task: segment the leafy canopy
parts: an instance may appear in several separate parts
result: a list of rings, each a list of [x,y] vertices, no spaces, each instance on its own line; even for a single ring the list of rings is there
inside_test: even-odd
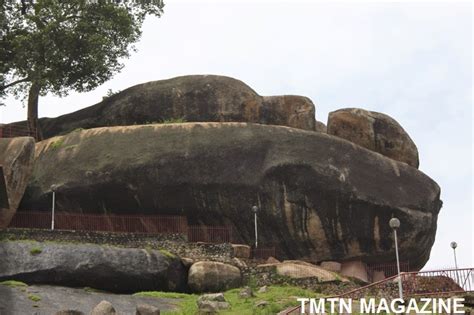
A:
[[[82,0],[22,0],[0,0],[0,97],[11,91],[16,96],[27,95],[27,89],[33,83],[40,87],[41,95],[51,92],[60,96],[65,95],[71,89],[81,92],[90,90],[105,82],[114,74],[122,69],[121,59],[129,57],[130,52],[135,50],[133,43],[137,42],[141,34],[141,27],[147,15],[161,16],[164,4],[161,0],[138,1]]]

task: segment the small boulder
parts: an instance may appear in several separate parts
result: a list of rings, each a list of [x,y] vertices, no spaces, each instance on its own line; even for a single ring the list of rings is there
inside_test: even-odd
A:
[[[315,127],[315,131],[323,133],[327,133],[327,126],[323,123],[319,121],[316,121]]]
[[[419,160],[417,147],[406,131],[401,126],[397,121],[387,115],[381,113],[369,111],[357,108],[342,109],[329,113],[327,129],[327,134],[338,136],[370,150],[377,152],[392,159],[405,163],[416,168],[419,166]]]
[[[103,300],[95,307],[94,308],[90,314],[91,315],[115,315],[117,314],[116,311],[111,303],[107,301]]]
[[[259,288],[258,293],[264,293],[268,292],[268,288],[267,286],[263,286]]]
[[[194,260],[190,258],[185,257],[181,257],[181,261],[182,263],[186,268],[190,268],[194,262]]]
[[[139,304],[136,309],[136,311],[135,315],[160,315],[160,311],[157,307],[147,304]]]
[[[205,294],[200,296],[197,301],[197,304],[200,314],[216,314],[220,310],[225,309],[229,309],[230,305],[225,299],[223,293],[217,293],[215,294]]]
[[[249,259],[251,255],[251,247],[247,245],[239,244],[231,244],[233,251],[234,257],[240,258],[244,258]]]
[[[256,304],[255,302],[255,306],[258,308],[263,308],[269,305],[269,302],[264,300],[260,301],[259,300]]]
[[[192,291],[197,292],[217,292],[222,290],[226,290],[239,287],[241,283],[241,273],[239,268],[225,263],[209,261],[201,261],[193,264],[189,270],[188,277],[188,284]]]
[[[281,262],[277,259],[271,256],[266,260],[266,264],[272,264],[279,263]]]
[[[252,290],[249,286],[247,286],[240,290],[239,294],[239,298],[246,299],[253,297],[254,297],[254,294]]]

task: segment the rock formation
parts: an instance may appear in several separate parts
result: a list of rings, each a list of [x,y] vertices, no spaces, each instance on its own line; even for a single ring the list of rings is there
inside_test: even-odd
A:
[[[0,139],[0,229],[7,227],[16,211],[28,183],[33,166],[35,145],[33,138],[21,137],[22,138]]]
[[[44,138],[65,134],[79,128],[145,124],[153,122],[157,123],[170,120],[181,119],[190,122],[249,122],[265,124],[280,125],[309,130],[315,130],[315,107],[310,99],[300,96],[281,96],[263,97],[258,94],[242,81],[227,77],[212,75],[190,75],[136,85],[107,98],[95,105],[55,118],[44,118],[40,120],[40,124]]]
[[[195,292],[217,292],[239,287],[242,282],[241,271],[236,267],[225,263],[210,261],[199,261],[201,262],[194,263],[189,270],[188,277],[188,285],[191,290]]]
[[[415,144],[404,129],[392,118],[385,114],[355,108],[341,109],[330,113],[328,119],[327,133],[343,138],[368,149],[379,153],[398,161],[404,162],[414,167],[418,168],[419,164],[418,151]]]
[[[175,124],[100,128],[73,132],[65,136],[52,138],[38,143],[36,149],[36,161],[33,176],[22,203],[21,209],[48,209],[51,195],[50,185],[57,184],[57,207],[59,211],[85,212],[176,214],[186,215],[191,224],[223,225],[228,224],[235,227],[235,235],[245,244],[250,244],[253,239],[253,217],[250,210],[252,205],[259,205],[259,239],[263,243],[275,243],[286,257],[315,261],[361,259],[365,262],[392,262],[394,255],[392,234],[387,222],[394,215],[402,221],[400,232],[400,255],[414,268],[421,268],[427,260],[435,237],[437,216],[441,206],[440,189],[436,183],[417,169],[332,135],[293,128],[244,123],[184,123]]]
[[[41,243],[2,241],[0,247],[0,281],[13,279],[30,283],[52,284],[69,286],[90,287],[115,292],[131,293],[150,290],[170,290],[179,291],[184,290],[186,282],[186,272],[178,257],[163,254],[159,251],[130,248],[122,248],[89,244],[77,244]]]

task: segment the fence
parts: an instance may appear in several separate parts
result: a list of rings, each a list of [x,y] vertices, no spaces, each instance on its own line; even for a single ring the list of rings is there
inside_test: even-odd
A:
[[[265,260],[269,258],[270,257],[276,257],[277,255],[275,246],[270,246],[272,247],[264,247],[252,248],[252,258],[258,260]]]
[[[54,218],[55,224],[55,229],[62,230],[93,231],[130,233],[157,234],[187,234],[187,221],[185,217],[181,216],[124,215],[107,215],[56,213]],[[47,229],[51,228],[51,213],[41,212],[17,212],[10,223],[10,227],[23,228],[28,228]]]
[[[25,136],[30,136],[35,138],[36,140],[37,136],[37,131],[32,129],[27,125],[23,126],[19,125],[14,125],[8,124],[10,125],[0,125],[0,138],[9,138]]]
[[[188,241],[193,242],[223,243],[229,243],[233,241],[232,232],[232,227],[228,226],[207,226],[202,225],[198,226],[188,226],[187,233]]]
[[[378,263],[374,264],[368,264],[367,268],[367,272],[370,280],[372,282],[385,279],[385,278],[393,276],[398,274],[397,265],[396,263]],[[409,261],[400,262],[400,272],[409,272],[410,270]]]

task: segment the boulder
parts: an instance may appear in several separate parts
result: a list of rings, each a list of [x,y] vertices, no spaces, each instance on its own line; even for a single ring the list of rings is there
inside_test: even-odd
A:
[[[287,277],[295,279],[306,278],[317,278],[319,282],[328,282],[337,280],[338,278],[335,273],[326,270],[316,265],[304,262],[298,261],[283,261],[285,262],[274,264],[268,264],[258,265],[257,268],[262,269],[262,268],[267,269],[270,267],[273,267],[278,275]]]
[[[329,271],[336,272],[340,272],[341,270],[341,263],[336,262],[332,261],[325,261],[320,264],[321,268],[325,269]]]
[[[36,146],[36,159],[33,175],[19,209],[50,209],[51,185],[56,183],[56,210],[83,213],[104,213],[129,214],[131,208],[138,214],[186,215],[189,224],[233,226],[235,242],[250,244],[254,238],[254,217],[245,210],[256,204],[260,205],[258,233],[261,244],[279,244],[278,252],[282,257],[313,261],[360,259],[367,263],[393,263],[395,255],[393,234],[387,222],[395,215],[402,222],[399,232],[400,257],[409,261],[412,268],[421,268],[428,259],[435,237],[437,218],[441,206],[439,186],[426,175],[415,168],[353,144],[336,136],[286,127],[243,123],[186,123],[182,124],[115,127],[84,130],[38,142]]]
[[[316,121],[315,126],[315,131],[325,133],[327,133],[327,126],[323,123],[319,121]]]
[[[243,288],[239,291],[239,298],[246,299],[254,297],[254,294],[252,290],[249,286],[247,286]]]
[[[185,288],[186,272],[179,259],[163,255],[160,251],[95,245],[91,244],[35,243],[16,241],[1,241],[0,246],[0,281],[13,279],[31,284],[37,283],[78,287],[91,287],[114,292],[127,293],[152,290],[171,291],[179,291]]]
[[[219,310],[223,310],[227,309],[231,306],[225,299],[223,293],[217,293],[215,294],[205,294],[200,296],[197,301],[198,309],[200,314],[218,314]]]
[[[244,258],[249,259],[251,255],[251,247],[247,245],[239,244],[231,244],[233,251],[234,258],[235,257],[240,258]]]
[[[19,137],[15,138],[0,138],[0,229],[6,228],[14,215],[26,189],[33,167],[35,146],[33,138],[27,137]]]
[[[106,98],[99,103],[72,113],[53,118],[43,118],[39,120],[44,138],[65,134],[79,128],[90,128],[110,126],[120,126],[166,122],[170,122],[178,120],[192,122],[249,122],[274,125],[280,125],[309,130],[315,130],[315,106],[308,97],[289,95],[282,96],[262,97],[242,81],[229,77],[213,75],[188,75],[165,80],[154,81],[134,86]],[[24,121],[15,124],[25,125]]]
[[[239,287],[241,283],[241,275],[240,270],[236,267],[225,263],[209,261],[201,261],[192,265],[188,273],[188,284],[191,290],[195,292],[216,292],[222,290],[226,290]]]
[[[281,262],[277,259],[271,256],[266,260],[266,264],[272,264],[279,263]]]
[[[328,133],[345,139],[373,151],[377,152],[394,160],[406,163],[411,166],[418,168],[419,164],[418,150],[415,144],[406,131],[400,125],[397,121],[387,115],[381,113],[355,108],[349,108],[347,109],[342,109],[329,113],[327,131]]]
[[[258,293],[266,293],[268,292],[268,288],[265,284],[265,286],[260,287],[258,291]]]
[[[145,304],[141,304],[137,306],[135,315],[160,315],[160,310],[156,307],[151,305]]]
[[[369,282],[367,270],[367,266],[364,262],[356,260],[354,261],[347,261],[342,263],[341,266],[341,274],[346,276],[349,277],[356,278],[364,282]]]
[[[91,312],[90,315],[116,315],[117,313],[115,309],[111,303],[107,301],[103,300],[96,306],[94,308]]]

